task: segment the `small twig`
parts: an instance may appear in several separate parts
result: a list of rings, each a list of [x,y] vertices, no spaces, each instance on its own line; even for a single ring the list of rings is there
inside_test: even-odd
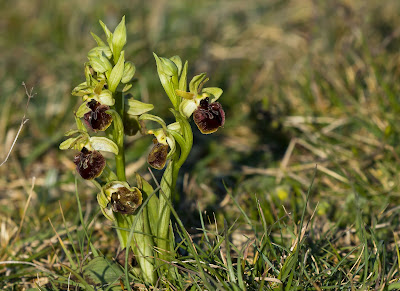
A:
[[[32,93],[33,89],[33,86],[30,91],[29,93],[25,83],[23,81],[22,85],[24,86],[26,94],[28,98],[26,105],[25,110],[19,129],[13,142],[7,155],[4,160],[0,165],[0,167],[7,162],[8,159],[15,145],[21,131],[26,122],[30,120],[26,118],[26,116],[27,110],[31,99],[35,94]]]

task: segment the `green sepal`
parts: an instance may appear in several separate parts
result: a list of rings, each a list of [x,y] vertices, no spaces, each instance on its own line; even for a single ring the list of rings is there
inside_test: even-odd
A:
[[[106,46],[106,45],[102,39],[98,36],[92,32],[90,32],[92,36],[96,42],[99,47],[103,47]]]
[[[176,55],[176,56],[171,57],[170,59],[176,66],[178,70],[178,74],[177,72],[178,78],[181,74],[182,70],[182,61],[180,57]]]
[[[222,89],[215,87],[209,87],[207,88],[203,88],[202,91],[203,95],[205,93],[209,95],[210,99],[210,103],[214,102],[219,99],[220,96],[222,95],[223,91]]]
[[[102,176],[101,176],[107,183],[118,180],[118,178],[116,174],[112,171],[110,167],[106,164],[105,168],[103,169]],[[101,186],[100,188],[102,189]]]
[[[68,131],[63,135],[66,136],[70,136],[78,133],[82,133],[78,130],[76,129],[72,129]]]
[[[97,97],[98,101],[102,104],[109,106],[113,106],[115,103],[115,99],[114,99],[111,91],[107,89],[103,89],[99,95]]]
[[[112,48],[114,60],[114,64],[115,63],[119,60],[120,54],[127,41],[126,31],[125,20],[125,16],[123,16],[121,21],[115,29],[113,34],[112,41]]]
[[[81,104],[76,113],[76,116],[80,118],[82,118],[83,117],[85,113],[89,112],[92,110],[87,106],[87,102],[85,102]]]
[[[125,99],[125,112],[130,115],[138,116],[143,114],[154,109],[154,105],[152,104],[144,103],[140,101],[136,100],[132,98],[128,98],[130,99]]]
[[[87,134],[87,130],[86,128],[82,122],[80,118],[78,118],[75,114],[74,116],[77,127],[78,130],[82,132],[86,132]]]
[[[116,155],[118,154],[118,146],[111,140],[105,137],[90,137],[90,143],[95,150],[100,151],[105,151],[113,153]]]
[[[59,149],[62,150],[76,149],[74,147],[74,146],[76,143],[77,138],[68,138],[68,139],[64,141],[59,145]]]
[[[139,118],[139,120],[147,120],[154,121],[160,124],[166,133],[167,129],[166,124],[164,120],[159,117],[155,115],[144,113],[146,114],[142,114]]]
[[[133,77],[135,73],[136,69],[135,65],[132,62],[128,61],[126,62],[125,63],[124,68],[123,75],[121,79],[121,83],[128,83]]]
[[[206,74],[204,73],[202,73],[199,75],[194,76],[190,82],[189,87],[189,91],[194,94],[196,95],[199,94],[204,83],[208,81],[208,78],[206,78]]]
[[[88,143],[89,137],[86,133],[82,133],[76,137],[72,138],[69,138],[61,143],[59,146],[59,149],[62,150],[74,149],[79,151]]]
[[[82,97],[89,94],[93,93],[93,87],[87,85],[87,82],[84,82],[80,84],[73,89],[71,94],[74,96]]]
[[[127,92],[132,86],[132,84],[130,83],[127,84],[126,83],[122,90],[122,92]]]
[[[117,63],[112,70],[108,79],[108,86],[110,91],[114,93],[116,90],[116,89],[120,82],[123,75],[124,67],[124,52],[123,50],[120,54],[120,56]]]
[[[92,83],[91,68],[89,62],[87,62],[86,61],[85,66],[84,72],[87,86],[90,87],[93,85]]]
[[[179,84],[178,89],[182,91],[186,91],[187,89],[187,77],[188,61],[186,61],[183,68],[182,73],[180,75]]]
[[[104,44],[104,46],[101,46],[95,47],[88,52],[88,57],[104,56],[108,58],[109,60],[112,56],[112,53],[110,48]]]
[[[97,200],[99,204],[99,205],[101,208],[105,208],[109,205],[107,204],[112,200],[106,196],[103,190],[101,190],[101,192],[97,194]]]
[[[103,56],[99,56],[99,57],[94,56],[92,57],[88,57],[91,67],[92,65],[93,70],[97,72],[98,73],[104,73],[112,69],[112,65],[111,64],[107,58]]]
[[[111,221],[115,221],[116,220],[114,215],[114,211],[113,213],[112,209],[108,208],[104,208],[100,207],[101,210],[103,214],[107,219]]]

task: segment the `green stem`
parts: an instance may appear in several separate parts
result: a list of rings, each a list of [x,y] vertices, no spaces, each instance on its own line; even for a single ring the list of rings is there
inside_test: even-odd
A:
[[[115,109],[119,116],[114,116],[114,126],[113,137],[118,147],[119,151],[115,158],[116,164],[116,168],[117,176],[120,181],[126,181],[125,168],[124,140],[124,128],[123,124],[124,112],[124,103],[123,96],[122,92],[117,92],[115,98]]]

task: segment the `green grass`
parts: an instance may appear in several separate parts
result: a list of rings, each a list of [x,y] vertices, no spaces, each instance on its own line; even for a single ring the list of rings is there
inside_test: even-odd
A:
[[[195,146],[182,170],[183,175],[178,184],[182,197],[175,208],[180,219],[175,218],[181,257],[172,265],[177,277],[171,282],[161,276],[158,286],[178,290],[215,289],[246,290],[396,290],[400,289],[399,237],[400,223],[399,151],[400,123],[400,37],[400,4],[397,0],[313,1],[174,1],[116,1],[108,3],[104,1],[34,1],[18,0],[0,4],[0,24],[3,32],[0,39],[0,151],[5,158],[17,131],[27,103],[22,81],[37,93],[31,101],[25,126],[7,164],[0,168],[0,263],[0,285],[1,289],[20,290],[41,286],[42,290],[64,290],[76,283],[96,251],[110,259],[116,256],[118,243],[111,225],[100,214],[95,197],[96,189],[84,181],[77,180],[82,218],[78,215],[72,154],[57,150],[65,132],[73,126],[72,111],[77,109],[78,99],[70,95],[73,86],[81,81],[86,52],[94,45],[89,32],[100,32],[99,18],[112,27],[126,14],[129,42],[126,54],[137,66],[138,82],[132,93],[146,101],[157,104],[158,115],[167,116],[168,101],[158,80],[152,52],[167,56],[177,54],[188,60],[193,71],[189,75],[207,71],[211,77],[210,86],[222,87],[225,93],[221,99],[227,118],[226,126],[213,136],[194,135]],[[128,138],[128,145],[134,143],[136,151],[127,151],[128,179],[133,180],[134,172],[138,171],[151,181],[144,157],[148,152],[150,140]],[[74,263],[76,275],[67,280]],[[32,191],[32,177],[36,177]]]

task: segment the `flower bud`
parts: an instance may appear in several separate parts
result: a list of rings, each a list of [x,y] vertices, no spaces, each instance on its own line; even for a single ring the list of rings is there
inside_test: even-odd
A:
[[[130,115],[125,113],[123,122],[124,126],[124,133],[129,136],[133,136],[141,129],[140,124],[138,120],[138,116]]]
[[[83,147],[80,153],[74,157],[74,161],[73,161],[76,165],[76,169],[77,171],[83,179],[90,180],[100,176],[104,168],[105,168],[106,162],[103,156],[97,151],[90,151],[85,147]]]
[[[110,125],[112,121],[112,119],[111,115],[106,113],[105,111],[110,110],[109,106],[100,104],[100,103],[93,99],[91,101],[87,103],[87,107],[90,108],[91,111],[84,114],[84,120],[88,127],[95,131],[105,131]]]
[[[136,70],[135,66],[132,62],[128,61],[126,61],[124,65],[123,75],[121,81],[121,83],[128,83],[132,79],[134,75]]]
[[[94,71],[98,73],[103,73],[112,69],[112,66],[107,57],[106,57],[102,55],[98,56],[88,56],[90,64]]]
[[[225,119],[225,114],[220,103],[217,102],[209,103],[209,98],[207,97],[200,101],[200,104],[193,114],[193,119],[200,131],[204,134],[209,134],[215,132],[220,127],[224,125]]]

